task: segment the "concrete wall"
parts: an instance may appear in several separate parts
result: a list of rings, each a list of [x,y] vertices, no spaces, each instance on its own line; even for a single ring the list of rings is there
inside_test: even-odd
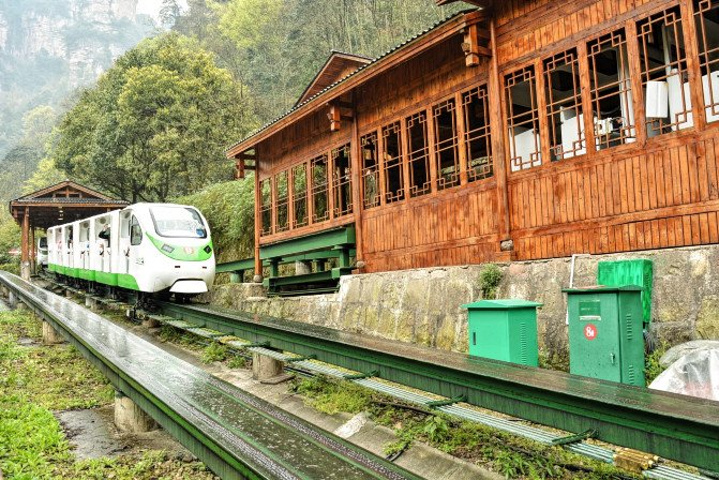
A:
[[[225,284],[214,287],[210,300],[218,305],[320,325],[463,352],[467,351],[466,311],[459,306],[480,298],[478,279],[481,265],[410,270],[349,276],[342,278],[338,294],[287,298],[261,298],[263,288],[249,284]],[[654,283],[652,335],[673,344],[692,339],[719,339],[719,245],[620,254],[576,257],[574,286],[594,285],[598,260],[647,258],[654,261]],[[567,333],[565,322],[566,298],[560,291],[569,284],[571,258],[556,259],[499,264],[505,274],[499,292],[499,298],[521,298],[543,302],[538,317],[540,347],[546,355],[566,357]]]

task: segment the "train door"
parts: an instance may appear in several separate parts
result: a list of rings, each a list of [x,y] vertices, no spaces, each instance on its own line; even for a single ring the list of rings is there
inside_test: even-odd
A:
[[[84,221],[79,226],[79,239],[77,247],[79,249],[80,267],[84,270],[90,270],[90,221]]]
[[[133,217],[131,211],[123,211],[120,216],[120,228],[119,251],[121,255],[120,262],[120,273],[130,274],[131,272],[130,243],[130,222]]]
[[[96,218],[95,223],[95,231],[97,232],[95,241],[97,246],[97,256],[99,268],[99,271],[109,273],[111,272],[111,228],[109,215]]]

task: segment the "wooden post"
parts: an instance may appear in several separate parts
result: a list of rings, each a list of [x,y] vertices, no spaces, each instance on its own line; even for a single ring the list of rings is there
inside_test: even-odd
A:
[[[354,216],[355,224],[356,242],[355,246],[356,250],[356,261],[363,260],[363,239],[362,235],[363,229],[363,222],[362,218],[363,212],[363,196],[361,179],[363,162],[361,144],[359,132],[359,120],[356,105],[356,95],[353,95],[353,120],[351,130],[351,153],[350,157],[352,198]]]
[[[583,129],[584,127],[584,136],[586,155],[593,156],[596,150],[596,143],[593,120],[594,116],[591,95],[591,80],[589,72],[588,52],[586,42],[580,42],[577,48],[580,80],[580,88],[581,96],[580,101],[584,118]]]
[[[631,91],[632,100],[635,116],[634,121],[637,141],[637,145],[642,147],[646,144],[647,138],[647,129],[645,111],[645,106],[642,82],[640,57],[640,53],[638,41],[638,34],[635,21],[631,20],[627,20],[625,24],[626,41],[627,49],[627,61],[630,73]]]
[[[426,109],[427,127],[427,141],[430,171],[430,189],[431,193],[436,193],[438,190],[438,160],[435,147],[436,143],[436,132],[432,105]]]
[[[493,18],[490,22],[490,38],[492,54],[488,85],[490,104],[490,118],[494,168],[496,180],[497,204],[497,223],[500,242],[511,238],[510,224],[510,214],[507,181],[505,142],[505,129],[502,111],[502,94],[497,55],[495,28],[495,22]]]
[[[36,261],[37,257],[36,248],[35,233],[35,229],[32,224],[30,227],[30,257],[31,273],[34,274],[36,273]]]
[[[460,184],[465,186],[468,182],[468,163],[466,143],[466,131],[465,129],[463,101],[461,92],[457,92],[455,95],[455,116],[458,154],[459,158],[459,164]]]
[[[255,149],[256,156],[255,165],[255,243],[254,247],[255,273],[255,278],[252,280],[258,283],[262,281],[262,262],[260,256],[260,243],[262,228],[261,201],[260,178],[260,166],[259,155],[256,146]]]
[[[22,226],[21,243],[21,277],[26,280],[30,279],[29,250],[29,232],[30,228],[29,215],[29,207],[26,207],[24,213]]]
[[[688,73],[690,86],[692,108],[691,109],[694,127],[698,131],[704,130],[706,123],[706,110],[704,105],[703,92],[703,83],[699,61],[699,48],[697,40],[696,24],[690,1],[686,0],[682,0],[680,3],[682,23],[683,39],[684,39]]]

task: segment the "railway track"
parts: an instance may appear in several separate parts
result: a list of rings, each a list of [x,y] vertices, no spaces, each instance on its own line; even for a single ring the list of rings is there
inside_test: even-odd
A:
[[[32,285],[7,272],[0,272],[0,283],[38,315],[60,332],[111,381],[116,388],[130,398],[223,479],[264,479],[301,480],[335,478],[365,480],[383,479],[394,480],[421,480],[410,473],[351,444],[238,389],[175,357],[72,301]]]
[[[302,358],[312,358],[358,372],[344,377],[357,381],[371,381],[374,377],[391,381],[445,397],[444,401],[427,398],[425,406],[447,410],[460,408],[462,402],[496,411],[577,434],[591,430],[596,438],[614,444],[656,454],[666,458],[719,473],[719,403],[704,399],[662,392],[552,371],[475,358],[466,355],[384,340],[266,316],[247,314],[199,306],[159,303],[162,316],[185,323],[177,325],[207,336],[235,335],[268,351],[289,351]],[[551,440],[582,446],[582,437]],[[677,478],[673,474],[655,476],[656,471],[646,476],[657,478]]]
[[[586,436],[570,434],[564,437],[535,428],[481,414],[461,404],[466,402],[572,432],[594,431],[595,438],[653,453],[714,472],[719,471],[719,404],[707,400],[655,391],[561,373],[474,358],[459,354],[383,340],[281,319],[199,306],[159,303],[161,314],[149,315],[157,320],[207,338],[229,343],[231,347],[244,348],[285,361],[296,367],[352,381],[420,405],[527,437],[546,444],[561,444],[567,449],[609,463],[620,463],[612,450],[583,441]],[[642,472],[646,478],[689,480],[702,477],[660,465]],[[427,395],[387,386],[385,379],[437,394]],[[356,374],[319,364],[311,358],[353,370]],[[439,402],[436,395],[445,397]]]

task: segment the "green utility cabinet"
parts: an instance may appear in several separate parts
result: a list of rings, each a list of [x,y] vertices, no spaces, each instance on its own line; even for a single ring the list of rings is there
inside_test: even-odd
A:
[[[536,309],[543,304],[530,301],[514,299],[483,300],[461,306],[468,310],[469,355],[538,367],[537,323],[536,314]]]
[[[597,285],[613,286],[636,285],[642,287],[642,295],[643,321],[645,329],[650,324],[651,318],[652,289],[653,285],[653,264],[651,260],[643,259],[634,259],[630,260],[610,261],[602,261],[598,262]]]
[[[612,287],[601,286],[595,287],[564,289],[568,296],[569,326],[570,373],[590,377],[603,379],[638,386],[645,386],[644,367],[643,314],[641,299],[642,287],[631,285],[630,286]]]

